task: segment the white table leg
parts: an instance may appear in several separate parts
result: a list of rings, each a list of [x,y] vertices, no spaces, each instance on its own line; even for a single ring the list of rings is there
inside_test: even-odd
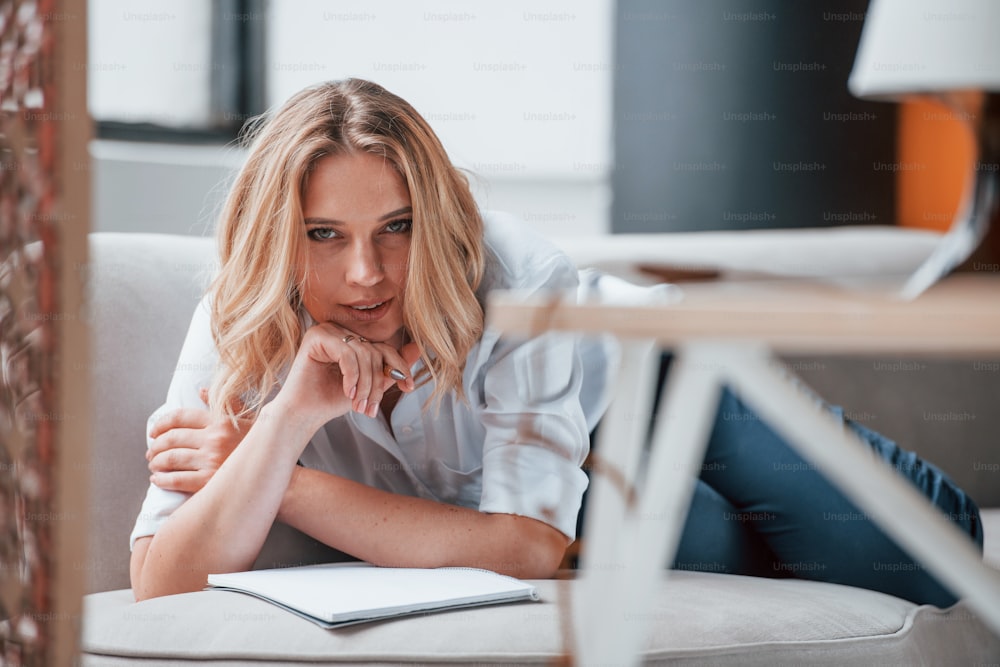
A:
[[[585,546],[581,554],[579,577],[583,580],[578,599],[572,601],[576,655],[582,664],[587,664],[589,656],[604,655],[615,648],[609,645],[615,638],[606,631],[607,623],[613,620],[625,602],[618,579],[627,564],[623,535],[629,503],[634,501],[636,476],[647,436],[646,432],[658,368],[659,350],[651,340],[622,341],[622,353],[613,401],[602,421],[593,458],[596,464],[592,471],[584,529]]]
[[[994,631],[1000,633],[1000,573],[986,566],[968,538],[936,509],[910,484],[887,465],[873,457],[869,447],[832,415],[790,382],[764,349],[750,347],[726,368],[726,376],[740,396],[773,428],[808,461],[812,463],[908,552],[973,608]]]
[[[721,367],[715,357],[715,346],[693,342],[678,350],[671,369],[654,431],[652,452],[638,506],[630,508],[618,528],[600,522],[588,536],[587,548],[608,548],[607,538],[615,539],[618,552],[631,554],[620,569],[594,573],[585,570],[587,578],[597,573],[604,583],[603,594],[587,612],[597,622],[595,636],[581,637],[577,655],[582,665],[621,664],[626,656],[636,665],[648,626],[651,605],[668,560],[676,550],[717,408],[720,386],[718,380]],[[636,427],[644,429],[649,417],[647,402],[619,408],[634,411]],[[615,433],[613,424],[609,424],[608,432]],[[597,502],[602,503],[606,497],[603,493]]]

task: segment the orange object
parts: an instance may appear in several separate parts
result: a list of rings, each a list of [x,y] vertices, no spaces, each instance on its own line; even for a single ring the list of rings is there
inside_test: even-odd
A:
[[[898,223],[903,226],[945,231],[949,228],[962,199],[963,194],[972,181],[977,154],[973,118],[933,100],[905,101],[900,104],[898,133],[897,212]]]

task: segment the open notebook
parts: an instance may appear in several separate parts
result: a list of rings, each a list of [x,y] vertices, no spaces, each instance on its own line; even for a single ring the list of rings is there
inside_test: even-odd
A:
[[[335,563],[223,574],[208,575],[209,590],[226,590],[250,594],[277,605],[325,628],[332,628],[416,613],[516,601],[539,599],[536,588],[528,583],[487,570],[468,568],[439,568],[433,569],[376,567],[366,563]]]

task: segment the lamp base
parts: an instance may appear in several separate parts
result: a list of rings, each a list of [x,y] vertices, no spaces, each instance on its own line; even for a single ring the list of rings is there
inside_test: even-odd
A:
[[[970,256],[954,270],[964,272],[984,272],[1000,273],[1000,95],[993,93],[984,94],[980,109],[981,119],[978,125],[979,158],[976,165],[976,203],[972,215],[977,217],[982,216],[985,222],[984,237]]]
[[[953,270],[962,273],[978,272],[1000,273],[1000,209],[995,209],[986,229],[986,235],[973,253],[964,261]]]

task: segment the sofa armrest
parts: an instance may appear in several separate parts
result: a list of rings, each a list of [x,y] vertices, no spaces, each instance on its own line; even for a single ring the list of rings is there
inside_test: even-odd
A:
[[[90,235],[90,261],[86,267],[78,267],[87,285],[87,316],[91,327],[92,451],[89,473],[91,479],[90,542],[87,559],[77,566],[87,571],[88,592],[128,587],[128,537],[148,485],[148,471],[144,460],[146,420],[164,399],[192,313],[211,277],[216,254],[212,238],[151,234],[95,233]]]

